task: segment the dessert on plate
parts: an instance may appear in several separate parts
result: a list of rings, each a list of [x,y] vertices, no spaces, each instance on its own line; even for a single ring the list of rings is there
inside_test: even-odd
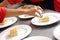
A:
[[[48,22],[49,20],[49,16],[44,16],[46,17],[38,17],[40,22]]]
[[[10,30],[10,36],[13,37],[18,35],[18,29],[16,28],[14,28]]]

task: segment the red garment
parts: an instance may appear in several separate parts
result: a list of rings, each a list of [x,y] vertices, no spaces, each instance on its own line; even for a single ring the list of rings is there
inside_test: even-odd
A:
[[[45,0],[31,0],[32,3],[36,3],[44,1]]]
[[[60,0],[54,0],[54,7],[56,11],[60,11]]]
[[[18,3],[25,1],[23,0],[6,0],[12,5]]]
[[[0,7],[0,24],[2,22],[5,16],[7,9],[2,7]]]
[[[57,0],[58,3],[60,3],[60,0]]]

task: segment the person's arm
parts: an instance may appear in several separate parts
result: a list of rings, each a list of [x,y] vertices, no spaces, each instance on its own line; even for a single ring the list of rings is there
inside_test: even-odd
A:
[[[27,11],[29,10],[21,9],[9,9],[2,7],[0,7],[0,23],[2,23],[2,21],[3,21],[5,17],[9,17],[21,15],[21,14],[29,12]]]
[[[6,14],[5,18],[6,17],[17,16],[23,14],[35,15],[35,9],[7,9]]]
[[[22,14],[26,14],[33,15],[34,17],[36,11],[37,13],[37,10],[41,10],[41,13],[43,13],[43,9],[39,6],[35,6],[30,9],[20,9],[22,8],[14,9],[7,9],[6,16],[7,17],[13,16],[17,16]],[[35,8],[36,8],[36,9],[35,10]]]
[[[29,10],[19,9],[7,9],[6,14],[5,18],[6,17],[17,16],[22,14],[28,11]]]
[[[5,0],[4,1],[0,3],[0,7],[3,7],[7,5],[7,1]]]
[[[33,9],[19,9],[21,8],[15,9],[9,9],[2,7],[0,7],[0,22],[2,22],[5,17],[9,17],[16,16],[23,14],[35,15],[36,9],[32,8]],[[36,6],[36,8],[37,8],[37,7]]]

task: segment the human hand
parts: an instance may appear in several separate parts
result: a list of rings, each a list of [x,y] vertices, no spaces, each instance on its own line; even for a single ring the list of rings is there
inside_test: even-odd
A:
[[[35,9],[36,11],[40,10],[40,14],[41,12],[42,14],[43,10],[40,6],[35,6],[31,8]]]
[[[22,11],[23,11],[24,15],[25,14],[36,16],[35,15],[36,10],[32,8],[24,8],[18,7],[20,8],[16,8],[18,9]]]
[[[43,15],[42,16],[43,12],[43,9],[39,6],[35,6],[33,7],[36,11],[35,15],[38,16],[42,17]]]
[[[17,9],[22,9],[24,13],[25,12],[27,14],[31,15],[35,15],[35,12],[38,12],[40,16],[42,14],[42,10],[44,10],[39,6],[32,5],[34,6],[27,5],[28,6],[30,6],[30,8],[26,8],[26,6],[25,4],[25,8],[21,8],[21,7]]]

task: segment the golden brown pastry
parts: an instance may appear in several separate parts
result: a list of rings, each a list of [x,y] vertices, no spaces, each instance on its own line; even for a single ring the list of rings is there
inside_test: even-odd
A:
[[[10,35],[11,37],[19,35],[18,34],[18,29],[16,28],[10,30]]]
[[[39,20],[42,22],[48,22],[49,20],[49,16],[44,16],[46,17],[42,18],[40,16]]]

